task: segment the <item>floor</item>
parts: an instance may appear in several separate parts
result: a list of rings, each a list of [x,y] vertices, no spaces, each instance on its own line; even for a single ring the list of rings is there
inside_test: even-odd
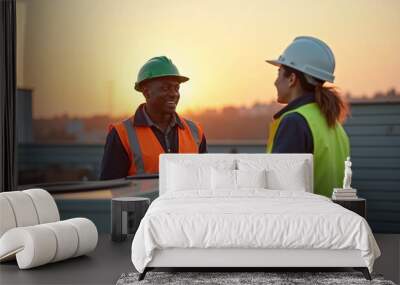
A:
[[[385,279],[392,280],[395,284],[400,284],[400,234],[374,234],[375,238],[377,242],[381,252],[381,256],[375,261],[374,267],[374,271],[384,275]]]
[[[6,263],[0,264],[0,285],[17,284],[115,284],[119,277],[122,273],[135,271],[130,259],[130,253],[131,239],[120,243],[112,242],[108,234],[101,234],[99,237],[99,242],[95,251],[88,255],[28,270],[19,270],[15,261]],[[375,272],[383,274],[385,278],[393,281],[399,283],[399,270],[400,272],[399,260],[400,250],[399,252],[400,235],[375,235],[383,256],[377,260],[375,266]]]

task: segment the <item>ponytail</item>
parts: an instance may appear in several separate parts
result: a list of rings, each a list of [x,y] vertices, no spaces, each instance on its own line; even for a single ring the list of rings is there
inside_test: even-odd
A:
[[[343,124],[349,114],[349,108],[347,102],[344,101],[337,87],[333,86],[327,86],[323,85],[317,85],[315,88],[315,98],[318,105],[321,111],[324,115],[327,121],[329,127],[334,127],[337,121]]]
[[[337,122],[344,123],[349,114],[349,108],[348,104],[344,100],[338,88],[331,85],[327,86],[324,82],[316,78],[312,78],[312,81],[317,84],[314,85],[309,82],[306,77],[304,73],[294,69],[287,66],[281,66],[284,70],[284,76],[289,77],[291,73],[294,73],[299,80],[301,86],[304,91],[313,92],[315,93],[315,98],[316,102],[320,109],[326,119],[327,123],[329,127],[335,127]]]

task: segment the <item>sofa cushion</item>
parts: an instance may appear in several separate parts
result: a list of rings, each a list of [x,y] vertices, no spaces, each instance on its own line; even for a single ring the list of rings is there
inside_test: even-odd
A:
[[[46,191],[42,189],[34,188],[35,189],[30,189],[22,191],[24,193],[30,196],[31,200],[32,200],[35,207],[36,212],[38,216],[38,220],[39,224],[54,222],[59,221],[60,218],[57,206],[52,196]]]
[[[17,226],[13,210],[10,203],[7,198],[6,198],[0,194],[0,221],[1,219],[0,226],[0,237],[6,232],[11,229],[17,227]]]
[[[0,216],[4,218],[4,222],[0,223],[0,237],[8,230],[15,227],[27,226],[58,221],[60,218],[58,210],[55,202],[51,195],[46,190],[34,188],[36,189],[32,189],[21,191],[13,191],[0,193]]]
[[[4,192],[0,194],[2,196],[7,199],[13,211],[17,227],[25,226],[29,226],[39,224],[38,216],[33,202],[29,195],[21,191],[12,191],[8,192]]]

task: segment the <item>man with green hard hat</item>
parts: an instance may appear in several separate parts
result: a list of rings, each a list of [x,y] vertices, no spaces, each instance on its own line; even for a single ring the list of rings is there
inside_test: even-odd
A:
[[[145,63],[138,73],[135,89],[143,94],[146,102],[138,106],[134,115],[123,121],[110,125],[104,151],[100,179],[115,179],[129,176],[145,174],[154,174],[158,173],[159,154],[164,153],[203,153],[207,152],[206,138],[200,125],[178,115],[176,109],[180,97],[179,88],[181,83],[189,80],[189,78],[181,75],[176,67],[170,59],[164,56],[152,58]]]

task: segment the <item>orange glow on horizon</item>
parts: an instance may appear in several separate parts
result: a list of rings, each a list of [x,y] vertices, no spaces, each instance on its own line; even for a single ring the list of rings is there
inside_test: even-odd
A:
[[[275,101],[276,91],[273,83],[277,73],[277,68],[268,64],[264,60],[277,58],[288,44],[297,36],[304,35],[316,36],[327,42],[335,53],[336,61],[336,84],[344,92],[350,92],[355,95],[368,95],[393,88],[400,89],[398,74],[400,67],[400,37],[395,36],[400,29],[400,1],[390,0],[381,3],[373,0],[331,0],[316,2],[312,0],[296,1],[292,0],[282,1],[264,0],[244,1],[236,0],[172,1],[140,0],[135,1],[117,0],[111,1],[83,0],[17,0],[17,86],[31,86],[34,90],[34,117],[47,117],[64,114],[72,116],[90,116],[96,114],[107,114],[112,115],[131,114],[145,98],[133,88],[139,68],[151,57],[165,55],[171,58],[182,74],[188,76],[191,80],[181,85],[181,98],[177,111],[184,112],[229,106],[251,106],[256,102],[266,103]]]

